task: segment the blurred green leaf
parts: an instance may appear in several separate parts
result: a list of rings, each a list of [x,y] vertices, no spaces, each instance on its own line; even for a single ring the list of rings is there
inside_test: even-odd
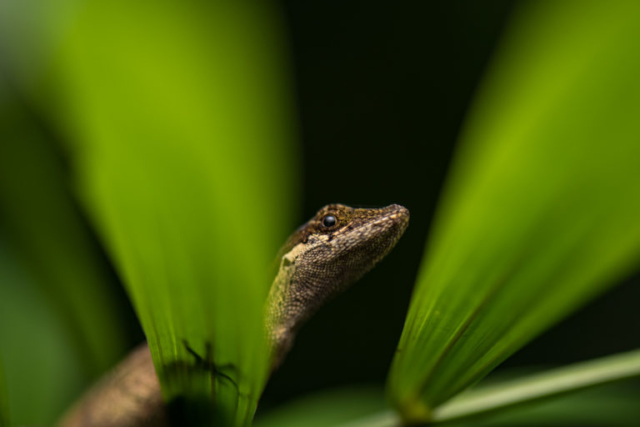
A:
[[[483,414],[502,411],[506,408],[542,399],[548,399],[562,394],[571,393],[587,388],[634,377],[640,377],[640,350],[624,353],[575,364],[533,375],[526,376],[471,390],[458,396],[434,410],[433,417],[433,422],[442,422],[478,416]]]
[[[297,399],[291,402],[267,412],[263,415],[259,414],[254,424],[255,427],[324,427],[344,425],[357,420],[367,420],[366,427],[375,427],[368,423],[369,417],[377,414],[387,406],[382,388],[373,387],[355,387],[325,391]]]
[[[291,228],[296,180],[291,167],[296,157],[288,115],[288,98],[283,75],[285,58],[280,37],[278,18],[270,4],[239,1],[203,2],[153,1],[131,2],[119,0],[86,2],[58,48],[51,83],[60,88],[60,98],[48,104],[50,116],[59,119],[71,143],[82,195],[123,277],[146,334],[167,400],[186,395],[188,402],[213,401],[220,424],[246,424],[251,419],[268,373],[268,357],[262,324],[263,302],[272,279],[267,269]],[[204,358],[210,358],[222,375],[199,369],[187,346]]]
[[[640,252],[640,166],[640,79],[640,4],[632,2],[567,1],[563,2],[532,2],[518,14],[495,61],[463,133],[460,146],[434,225],[404,330],[389,377],[388,394],[405,419],[424,421],[431,418],[433,409],[482,378],[509,355],[563,317],[616,282],[637,265]]]
[[[46,87],[43,83],[47,79],[53,57],[60,42],[65,36],[68,25],[75,19],[87,0],[57,0],[53,2],[45,0],[2,0],[0,4],[0,68],[7,68],[12,80],[19,84],[22,92],[29,93],[35,102],[45,100]]]
[[[82,368],[86,361],[86,354],[78,350],[75,335],[58,311],[56,305],[23,264],[7,246],[4,235],[0,235],[0,357],[3,362],[6,386],[8,394],[7,402],[14,425],[52,425],[56,419],[88,383],[89,378]]]
[[[24,107],[13,95],[6,91],[0,102],[0,197],[1,224],[6,230],[6,238],[14,244],[37,277],[37,282],[57,307],[58,313],[76,335],[76,350],[84,353],[83,370],[95,374],[111,366],[123,351],[122,325],[113,313],[115,308],[113,297],[109,291],[110,283],[105,265],[101,262],[99,252],[73,199],[60,153],[56,152],[53,144],[39,124],[29,116]],[[0,86],[4,86],[5,81],[0,81]]]
[[[6,81],[0,78],[0,214],[0,235],[3,252],[0,261],[0,353],[5,363],[12,418],[16,424],[51,424],[60,413],[82,390],[88,383],[114,364],[124,353],[124,332],[110,287],[114,284],[95,243],[72,197],[60,154],[39,122],[35,121],[24,104],[7,88]],[[42,362],[42,354],[48,354],[46,363]]]
[[[636,427],[640,414],[637,395],[638,391],[637,387],[625,387],[625,384],[614,384],[559,397],[546,401],[533,403],[522,407],[518,407],[492,414],[483,418],[470,420],[463,422],[448,423],[446,425],[459,427],[468,426],[479,427],[502,426],[542,426],[551,427],[555,426],[612,427]]]
[[[10,423],[9,422],[9,410],[7,401],[5,384],[3,370],[1,360],[0,361],[0,427],[9,427]]]
[[[626,383],[604,384],[609,381],[627,378],[632,369],[638,375],[638,351],[595,360],[516,379],[491,381],[489,386],[482,385],[442,406],[439,419],[433,423],[451,426],[552,426],[609,426],[634,427],[640,415],[640,407],[637,403],[637,384]],[[382,390],[374,387],[355,387],[321,392],[297,399],[258,416],[254,424],[257,427],[336,427],[397,427],[402,424],[397,414],[387,407]],[[554,384],[573,378],[577,380],[575,386],[564,390],[565,394],[550,393],[545,395],[548,399],[542,399],[529,395],[530,399],[521,401],[518,405],[495,407],[496,411],[475,411],[464,419],[444,418],[454,410],[464,408],[470,409],[469,402],[478,402],[480,397],[497,396],[496,392],[511,390],[517,391],[525,386],[530,387],[547,382],[545,378]],[[590,383],[591,389],[584,389],[586,377]]]

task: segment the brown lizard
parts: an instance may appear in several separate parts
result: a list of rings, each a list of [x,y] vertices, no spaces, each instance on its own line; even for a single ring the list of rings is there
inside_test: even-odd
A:
[[[280,266],[269,293],[265,307],[265,320],[266,330],[272,349],[272,369],[276,368],[290,349],[300,326],[328,300],[343,291],[365,274],[393,248],[407,227],[410,215],[407,209],[397,204],[378,209],[353,208],[339,204],[332,204],[324,207],[309,221],[292,234],[278,254]],[[117,427],[168,426],[168,418],[154,367],[148,347],[144,344],[133,351],[110,373],[77,402],[59,423],[59,427]]]

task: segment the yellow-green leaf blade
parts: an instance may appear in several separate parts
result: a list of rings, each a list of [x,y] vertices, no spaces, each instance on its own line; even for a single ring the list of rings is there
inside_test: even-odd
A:
[[[636,377],[640,377],[640,350],[637,350],[575,364],[512,380],[472,390],[459,396],[435,409],[433,416],[433,422],[442,422],[480,416],[488,413],[503,411],[507,408],[544,399],[552,398],[563,394],[577,392],[584,389],[608,383]]]
[[[632,420],[640,416],[640,408],[637,404],[636,389],[628,387],[629,383],[624,381],[640,377],[640,349],[522,376],[507,380],[499,380],[486,385],[482,384],[436,408],[430,423],[452,425],[501,425],[502,419],[509,425],[531,424],[544,425],[551,423],[555,425],[634,425]],[[383,404],[372,405],[365,416],[341,423],[340,427],[394,427],[400,424],[397,413],[387,410],[381,411]],[[296,413],[303,409],[312,413],[330,412],[331,400],[308,399],[306,406],[291,404],[277,412],[278,420],[296,419]],[[341,396],[340,404],[347,405],[350,400],[358,401],[358,392]],[[301,416],[297,424],[305,425]],[[333,425],[326,423],[317,426]],[[529,415],[533,420],[526,420]]]
[[[471,426],[475,427],[508,426],[563,426],[572,427],[576,426],[589,427],[635,427],[640,416],[640,408],[637,403],[637,384],[629,384],[617,383],[611,385],[599,387],[570,394],[546,401],[520,407],[515,407],[510,410],[493,414],[486,417],[476,418],[445,424],[452,426]]]
[[[563,2],[530,4],[517,19],[481,93],[461,140],[461,145],[434,226],[405,327],[389,380],[389,395],[406,419],[429,420],[433,409],[473,383],[540,332],[612,284],[637,264],[640,247],[640,168],[636,165],[640,154],[640,85],[636,76],[640,73],[640,6],[630,2]]]
[[[268,358],[263,337],[262,306],[271,279],[267,269],[291,225],[293,193],[296,185],[291,166],[295,153],[287,117],[287,100],[277,19],[270,4],[225,1],[212,3],[96,1],[87,3],[61,46],[56,64],[56,81],[64,90],[67,107],[59,117],[72,141],[83,196],[124,279],[146,334],[167,400],[186,395],[188,400],[211,402],[224,424],[245,424],[250,420],[266,378]],[[190,349],[216,366],[224,375],[200,367]]]

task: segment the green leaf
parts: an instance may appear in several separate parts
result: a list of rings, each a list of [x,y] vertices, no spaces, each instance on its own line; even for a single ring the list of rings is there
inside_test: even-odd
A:
[[[482,385],[458,396],[435,409],[430,423],[460,426],[471,425],[607,425],[634,425],[640,415],[640,408],[637,404],[637,388],[624,387],[628,384],[608,384],[640,377],[640,349],[532,374],[508,379],[489,381],[489,385]],[[358,418],[351,414],[338,418],[330,418],[334,413],[333,408],[343,406],[349,408],[352,404],[363,401],[362,392],[341,390],[305,399],[275,411],[265,418],[276,421],[265,425],[295,425],[319,427],[339,425],[343,427],[394,427],[400,423],[398,415],[389,410],[381,410],[385,406],[381,399],[368,398],[370,403]],[[305,422],[303,413],[309,416],[314,422]]]
[[[537,427],[541,426],[594,427],[636,427],[640,414],[637,395],[638,387],[625,387],[626,384],[614,384],[563,396],[529,405],[495,413],[479,419],[474,418],[464,422],[456,422],[446,424],[452,426],[468,426],[479,427],[502,426],[528,426]]]
[[[629,2],[566,1],[562,2],[532,2],[517,15],[497,56],[462,135],[456,158],[437,214],[405,326],[388,381],[388,395],[405,419],[416,421],[430,420],[434,409],[487,374],[504,359],[554,323],[612,285],[636,266],[640,255],[640,166],[640,79],[640,4]]]
[[[628,380],[640,376],[640,349],[579,363],[538,373],[504,379],[488,378],[489,384],[480,386],[458,396],[435,410],[431,423],[455,426],[532,425],[634,426],[640,414],[640,408],[637,403],[637,387],[630,387]],[[381,390],[372,387],[366,388],[361,387],[332,390],[297,399],[258,417],[254,425],[258,427],[285,427],[292,426],[315,427],[397,427],[401,421],[394,411],[387,409]]]
[[[1,138],[0,151],[0,212],[7,239],[20,251],[24,260],[39,280],[39,284],[59,308],[59,313],[76,335],[78,351],[85,352],[84,370],[94,374],[110,366],[123,352],[122,326],[112,314],[115,307],[113,297],[110,293],[107,268],[100,261],[98,249],[92,240],[70,192],[59,153],[36,122],[21,107],[19,102],[7,93],[0,105]]]
[[[375,427],[369,423],[369,416],[376,416],[386,406],[383,389],[374,387],[352,387],[320,392],[312,395],[299,398],[280,407],[275,408],[263,415],[259,415],[253,425],[257,427],[320,427],[339,426],[360,420],[366,420],[365,427]]]
[[[640,350],[628,352],[571,365],[537,374],[502,382],[492,385],[470,390],[435,409],[433,415],[433,422],[442,422],[480,416],[489,413],[500,412],[507,408],[544,399],[549,399],[566,393],[579,391],[583,389],[629,378],[640,377]]]
[[[9,422],[9,411],[7,399],[2,363],[0,363],[0,427],[9,427],[10,423]]]
[[[124,328],[120,318],[115,314],[116,306],[111,287],[116,286],[99,250],[71,194],[63,162],[51,139],[16,95],[8,89],[5,81],[0,79],[0,202],[0,345],[0,356],[4,361],[13,421],[20,425],[49,425],[81,392],[86,385],[116,363],[125,351]],[[47,354],[46,363],[42,360],[42,354]]]
[[[82,391],[91,380],[83,368],[86,363],[86,353],[78,349],[77,337],[68,326],[55,303],[43,289],[42,283],[37,282],[21,260],[6,244],[4,234],[0,234],[0,315],[0,358],[5,369],[4,382],[9,398],[7,404],[14,425],[51,425]]]
[[[291,230],[296,180],[291,167],[296,154],[291,135],[278,19],[269,3],[224,1],[220,2],[135,1],[88,1],[59,47],[52,81],[61,94],[60,106],[52,103],[50,114],[60,120],[73,149],[81,193],[124,281],[146,334],[166,400],[185,397],[188,403],[213,405],[220,424],[246,424],[251,419],[268,373],[268,356],[262,324],[264,300],[272,279],[268,270],[280,244]],[[216,369],[203,369],[189,349],[215,364]]]

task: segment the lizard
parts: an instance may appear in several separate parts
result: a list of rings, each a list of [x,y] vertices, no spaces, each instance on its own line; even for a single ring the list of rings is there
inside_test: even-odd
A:
[[[346,289],[369,271],[392,250],[408,226],[409,210],[396,204],[381,208],[355,208],[340,204],[330,204],[321,209],[289,237],[278,254],[279,268],[268,294],[264,309],[265,330],[271,349],[271,371],[277,369],[290,349],[301,326],[325,303]],[[109,374],[98,383],[65,414],[58,427],[116,427],[169,426],[169,418],[163,401],[159,383],[148,346],[144,344],[134,350]]]

